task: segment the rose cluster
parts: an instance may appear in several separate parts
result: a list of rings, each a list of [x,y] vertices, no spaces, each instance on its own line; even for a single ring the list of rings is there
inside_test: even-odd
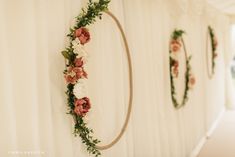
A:
[[[86,55],[87,57],[86,51],[85,51],[83,46],[88,42],[90,41],[90,34],[87,28],[83,27],[80,28],[75,30],[74,33],[74,39],[72,42],[73,53],[77,56],[76,57],[73,61],[74,62],[70,63],[65,72],[65,79],[68,84],[72,84],[75,85],[79,80],[88,78],[87,77],[87,74],[84,68],[84,64],[86,60]],[[91,107],[91,104],[89,98],[85,97],[79,99],[77,98],[75,98],[74,103],[74,113],[81,117],[85,116]]]
[[[171,60],[170,64],[172,75],[175,78],[177,78],[179,74],[179,66],[178,55],[181,49],[182,45],[179,39],[179,38],[175,39],[172,39],[170,43],[170,49]],[[188,85],[190,89],[195,85],[196,81],[196,80],[193,74],[190,71],[189,76],[189,80]],[[215,43],[217,43],[216,41]]]
[[[179,40],[177,39],[172,39],[170,43],[171,54],[171,58],[172,58],[170,66],[171,66],[172,72],[173,77],[177,78],[179,73],[179,63],[177,59],[177,56],[181,48],[181,44]]]
[[[75,84],[79,79],[83,78],[87,78],[87,74],[84,69],[83,67],[83,63],[82,58],[76,58],[74,62],[74,65],[69,66],[67,69],[65,76],[66,81],[69,85],[69,83],[71,84]]]
[[[218,44],[218,41],[216,37],[214,36],[212,40],[213,40],[213,46],[215,51],[214,52],[212,58],[213,56],[213,59],[217,57],[217,53],[215,52],[217,48]]]

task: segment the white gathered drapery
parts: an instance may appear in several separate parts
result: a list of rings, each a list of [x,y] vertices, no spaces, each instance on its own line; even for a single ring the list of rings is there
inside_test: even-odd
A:
[[[207,132],[219,114],[223,110],[225,101],[225,62],[224,58],[227,48],[227,35],[225,35],[229,28],[229,19],[224,15],[211,7],[203,0],[175,0],[112,0],[109,8],[119,19],[126,33],[128,40],[133,62],[134,86],[134,98],[131,119],[127,131],[119,142],[113,147],[102,152],[104,157],[157,157],[189,157],[192,151]],[[0,125],[0,156],[14,156],[19,157],[28,155],[19,153],[33,152],[35,156],[58,157],[88,157],[87,153],[79,138],[73,136],[73,123],[71,117],[67,113],[64,78],[62,73],[64,69],[64,60],[60,53],[67,44],[66,35],[70,27],[74,22],[74,17],[79,14],[81,7],[85,5],[87,1],[71,0],[0,0]],[[92,101],[92,109],[87,117],[88,125],[94,129],[95,135],[105,144],[112,140],[119,131],[123,123],[127,109],[128,92],[127,61],[125,57],[124,46],[117,28],[110,17],[104,15],[102,20],[89,27],[92,38],[91,42],[86,45],[89,54],[88,71],[89,76],[88,85],[88,94]],[[173,106],[170,94],[169,65],[169,55],[168,51],[170,35],[174,28],[180,28],[186,31],[184,38],[188,52],[192,57],[192,68],[197,80],[196,87],[190,92],[188,104],[177,111]],[[215,77],[211,80],[208,79],[206,73],[206,39],[207,25],[211,25],[215,30],[219,41],[218,54]],[[177,84],[180,99],[182,94],[183,84],[183,76]]]

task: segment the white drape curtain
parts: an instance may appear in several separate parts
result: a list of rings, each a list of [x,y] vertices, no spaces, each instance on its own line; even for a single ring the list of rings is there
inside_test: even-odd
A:
[[[134,98],[132,115],[127,131],[119,142],[113,147],[102,152],[104,157],[157,157],[189,157],[192,151],[211,126],[225,105],[225,63],[224,56],[227,52],[227,37],[226,33],[230,20],[224,15],[211,7],[203,0],[144,0],[112,0],[109,10],[116,15],[122,24],[127,36],[133,62],[134,86]],[[30,152],[35,156],[58,157],[88,157],[85,148],[81,143],[79,138],[73,137],[73,123],[71,117],[66,112],[65,82],[63,78],[64,60],[60,53],[67,44],[66,35],[70,27],[74,22],[73,18],[79,14],[81,7],[85,5],[87,1],[71,0],[0,0],[0,125],[0,156],[14,156],[19,157],[28,155],[20,154]],[[89,27],[93,40],[86,46],[89,53],[89,61],[87,67],[89,76],[88,85],[88,94],[92,101],[92,109],[87,117],[88,125],[95,130],[95,136],[101,140],[103,144],[108,143],[119,132],[124,120],[127,109],[128,91],[127,62],[125,56],[124,47],[117,28],[110,17],[104,15],[102,20]],[[189,100],[185,107],[179,110],[174,109],[170,95],[169,62],[168,46],[170,35],[174,28],[180,28],[186,30],[185,40],[188,53],[193,56],[192,66],[197,82],[195,87],[189,96]],[[219,56],[216,61],[216,74],[212,80],[208,79],[206,73],[206,37],[207,25],[214,27],[219,41]],[[177,86],[179,91],[179,99],[181,99],[183,84],[179,81]],[[183,77],[179,77],[182,82]]]
[[[235,50],[233,44],[235,40],[234,39],[235,34],[234,33],[234,26],[233,24],[234,22],[232,18],[229,20],[231,21],[231,25],[229,29],[230,29],[229,33],[226,35],[228,35],[228,39],[230,39],[231,40],[225,43],[229,44],[227,51],[230,53],[226,53],[226,102],[227,108],[231,109],[235,109],[235,91],[234,82],[232,77],[231,68],[235,52],[234,52]]]

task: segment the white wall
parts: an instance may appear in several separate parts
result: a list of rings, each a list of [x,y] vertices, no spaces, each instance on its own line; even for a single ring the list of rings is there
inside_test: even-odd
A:
[[[134,97],[133,110],[130,123],[126,133],[119,143],[107,151],[102,152],[103,156],[110,157],[188,157],[199,142],[205,135],[224,107],[225,103],[225,56],[227,48],[227,32],[229,28],[229,18],[207,5],[204,0],[125,0],[121,1],[113,0],[109,8],[120,20],[126,32],[131,52],[133,62],[134,84]],[[35,1],[23,0],[18,1],[10,0],[0,0],[0,11],[0,91],[0,156],[8,156],[10,151],[43,151],[46,157],[83,156],[88,156],[79,138],[74,138],[72,134],[73,124],[71,118],[66,114],[66,107],[65,86],[62,73],[64,66],[64,62],[60,52],[64,48],[66,41],[65,36],[74,17],[80,12],[80,8],[86,1],[80,2],[76,0],[49,0]],[[111,19],[105,15],[102,20],[90,27],[92,39],[87,48],[90,55],[88,66],[89,79],[88,84],[89,95],[92,101],[92,110],[87,118],[90,126],[95,130],[95,135],[105,143],[109,142],[118,132],[123,122],[127,107],[125,103],[128,97],[127,84],[127,72],[126,61],[118,31]],[[192,67],[197,80],[196,86],[190,94],[190,98],[186,106],[178,110],[173,107],[170,94],[169,65],[169,60],[168,46],[170,35],[174,28],[180,28],[186,30],[185,40],[188,52],[193,55]],[[206,73],[206,33],[207,25],[211,25],[215,30],[219,40],[218,57],[216,61],[216,74],[212,80],[208,79]],[[183,83],[179,82],[179,92],[183,89]]]

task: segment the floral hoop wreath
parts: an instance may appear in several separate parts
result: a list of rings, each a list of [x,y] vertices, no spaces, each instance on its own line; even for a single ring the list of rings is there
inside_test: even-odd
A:
[[[179,108],[185,105],[188,99],[188,92],[191,88],[192,89],[196,82],[196,80],[193,74],[192,73],[190,62],[190,61],[192,57],[190,56],[188,57],[186,49],[182,35],[185,33],[183,30],[174,30],[174,31],[171,36],[170,43],[169,51],[170,57],[170,75],[171,89],[171,93],[172,101],[174,105],[175,108]],[[175,79],[178,78],[179,72],[179,65],[178,56],[182,47],[183,47],[185,59],[186,59],[186,63],[185,82],[185,88],[182,102],[180,104],[177,100],[176,96],[176,92],[174,82]]]
[[[66,61],[66,68],[64,72],[65,79],[67,83],[67,92],[66,90],[67,97],[69,114],[71,114],[75,122],[74,131],[75,136],[79,135],[86,146],[89,153],[97,156],[101,155],[100,150],[108,149],[117,143],[120,139],[124,133],[127,127],[129,121],[132,108],[133,92],[133,85],[131,57],[126,37],[120,23],[116,17],[112,13],[108,11],[108,4],[111,0],[99,0],[99,2],[93,2],[90,0],[89,1],[86,11],[82,8],[82,12],[77,18],[76,25],[70,29],[70,33],[67,35],[70,40],[70,44],[62,53]],[[83,79],[87,79],[87,74],[84,66],[86,62],[87,54],[84,47],[86,43],[90,41],[90,34],[86,26],[92,24],[96,21],[96,17],[102,18],[102,14],[103,12],[110,16],[115,22],[121,34],[125,47],[128,62],[129,78],[129,92],[128,110],[126,116],[125,121],[118,135],[107,145],[99,146],[100,140],[93,138],[93,130],[87,127],[87,123],[85,122],[84,118],[89,111],[91,107],[91,103],[89,99],[86,95],[82,94],[75,94],[74,89],[75,85],[79,85],[81,91],[83,89],[82,85]]]
[[[206,57],[207,61],[207,73],[209,78],[211,79],[213,76],[215,72],[215,59],[216,59],[218,55],[216,51],[217,50],[218,42],[216,37],[214,33],[214,29],[210,26],[208,26],[208,31],[207,36],[206,45],[208,45],[208,36],[210,37],[211,45],[211,51],[212,55],[211,62],[212,60],[211,66],[211,70],[210,70],[208,61],[209,57],[208,47],[207,46],[206,53],[207,53],[206,55],[207,59]]]

